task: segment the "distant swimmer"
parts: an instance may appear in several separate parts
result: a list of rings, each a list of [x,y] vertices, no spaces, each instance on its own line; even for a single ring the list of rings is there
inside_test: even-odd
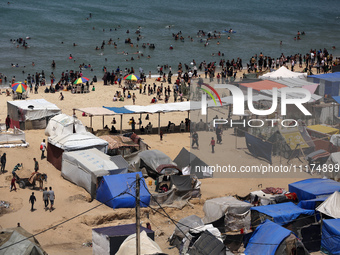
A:
[[[73,43],[73,46],[79,46],[75,43]]]
[[[30,39],[29,35],[28,37],[27,35],[26,39]]]
[[[69,59],[73,59],[73,57],[71,53],[69,56]]]
[[[169,29],[173,26],[169,25],[166,25],[168,26],[164,27]]]
[[[334,46],[332,46],[332,49],[336,49],[336,47]]]
[[[173,50],[173,46],[171,44],[169,48],[171,50]]]
[[[231,38],[229,35],[227,39],[230,40]]]
[[[127,30],[126,33],[129,33],[129,30]]]

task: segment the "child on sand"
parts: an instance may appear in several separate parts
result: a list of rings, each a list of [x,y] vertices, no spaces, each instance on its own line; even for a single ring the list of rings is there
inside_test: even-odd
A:
[[[213,136],[211,139],[211,140],[210,144],[212,148],[212,153],[214,153],[215,141]]]

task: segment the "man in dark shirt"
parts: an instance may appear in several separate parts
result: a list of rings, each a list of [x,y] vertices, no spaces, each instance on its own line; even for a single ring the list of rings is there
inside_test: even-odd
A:
[[[31,203],[31,211],[34,211],[34,204],[36,200],[36,198],[34,194],[34,192],[32,192],[32,194],[29,199],[29,203]]]

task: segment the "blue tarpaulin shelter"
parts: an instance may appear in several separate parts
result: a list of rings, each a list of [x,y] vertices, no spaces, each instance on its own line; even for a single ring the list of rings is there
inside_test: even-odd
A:
[[[244,252],[247,255],[257,255],[259,254],[274,255],[278,248],[285,238],[287,238],[292,232],[269,220],[267,220],[259,226],[255,231],[250,239],[246,248]]]
[[[256,157],[261,157],[267,159],[270,163],[271,165],[272,161],[271,159],[272,149],[272,144],[268,142],[263,141],[260,139],[247,133],[245,133],[245,135],[247,147],[251,154]]]
[[[315,75],[308,76],[308,79],[315,83],[320,83],[319,88],[319,95],[324,96],[325,94],[333,96],[337,96],[339,95],[340,83],[340,72],[336,72],[334,73],[330,73]]]
[[[314,209],[329,197],[327,196],[323,196],[325,197],[321,197],[313,199],[307,200],[303,200],[298,203],[298,206],[303,209],[316,210]]]
[[[134,113],[134,111],[131,111],[127,109],[124,107],[107,107],[103,106],[103,108],[105,108],[111,111],[112,111],[117,114],[127,114]]]
[[[329,219],[327,220],[323,220],[322,230],[321,245],[324,249],[325,249],[331,254],[335,255],[339,255],[340,253],[340,219]]]
[[[140,207],[147,207],[150,202],[150,194],[146,187],[142,172],[138,172],[136,173],[131,173],[114,175],[104,176],[98,187],[97,192],[96,199],[112,208],[134,208],[136,204],[135,201],[135,197],[128,194],[124,194],[118,197],[115,197],[125,191],[135,196],[136,190],[136,176],[138,173],[141,178],[140,183],[140,201],[141,199]]]
[[[299,200],[308,200],[317,198],[321,196],[329,195],[335,192],[340,190],[340,183],[329,179],[311,178],[312,179],[308,179],[289,184],[289,190],[290,192],[294,192],[296,193]]]

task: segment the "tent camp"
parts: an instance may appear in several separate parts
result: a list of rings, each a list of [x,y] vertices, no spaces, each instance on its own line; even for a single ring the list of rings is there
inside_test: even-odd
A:
[[[56,105],[49,102],[44,99],[36,99],[32,100],[7,101],[7,113],[10,117],[11,121],[11,128],[16,127],[22,130],[33,129],[41,129],[46,128],[49,119],[56,115],[61,113],[61,111]]]
[[[340,183],[337,182],[332,180],[328,179],[310,178],[312,179],[308,179],[289,184],[289,192],[294,192],[296,193],[299,200],[299,201],[304,200],[308,200],[332,194],[340,189]]]
[[[150,202],[150,194],[146,186],[145,181],[143,177],[141,171],[136,173],[130,173],[113,175],[103,176],[102,180],[99,184],[97,191],[96,199],[101,202],[114,209],[117,208],[134,208],[136,204],[135,200],[136,188],[136,176],[138,173],[141,178],[140,183],[140,203],[141,207],[147,207]],[[127,194],[119,195],[124,192],[132,194],[133,196]]]
[[[85,127],[80,120],[72,116],[71,116],[64,114],[59,114],[51,118],[45,130],[45,135],[48,136],[54,136],[61,135],[72,134],[75,129],[75,133],[83,133],[87,132]]]
[[[338,191],[336,191],[326,199],[323,203],[318,206],[316,210],[323,214],[333,218],[338,219],[340,218],[340,192]]]
[[[209,171],[208,165],[199,158],[194,154],[190,152],[183,147],[179,153],[173,161],[177,164],[178,168],[182,169],[188,167],[188,165],[190,170],[189,174],[195,174],[199,179],[206,178],[212,178],[213,174],[211,171]],[[202,169],[206,170],[207,171],[202,171]],[[185,174],[184,171],[183,174]],[[200,170],[195,170],[198,169]]]
[[[240,201],[233,197],[229,196],[227,197],[223,197],[207,200],[206,200],[204,204],[203,209],[205,216],[203,220],[206,223],[212,223],[219,228],[222,232],[229,231],[237,231],[241,229],[248,230],[250,229],[250,209],[252,206],[251,204],[246,202]]]
[[[259,224],[263,222],[268,219],[291,230],[295,233],[297,233],[297,230],[303,226],[308,225],[315,222],[314,214],[314,210],[308,210],[302,209],[293,203],[289,202],[283,203],[263,206],[251,207],[251,224],[254,229]]]
[[[320,174],[324,177],[338,181],[340,180],[340,152],[333,152],[335,153],[331,153],[325,164],[328,168],[327,171],[323,171],[318,174]]]
[[[328,196],[323,196],[313,199],[307,200],[303,200],[298,203],[298,206],[303,209],[314,210],[328,198]]]
[[[270,79],[272,80],[290,78],[302,78],[302,79],[307,77],[307,73],[301,73],[293,72],[288,69],[284,66],[283,66],[278,69],[272,72],[266,73],[259,77],[261,79]]]
[[[62,153],[65,151],[73,151],[87,149],[91,148],[95,148],[103,152],[107,151],[108,142],[105,141],[88,132],[84,133],[76,133],[54,136],[48,138],[47,155],[47,160],[59,170],[61,170],[62,160]]]
[[[323,220],[322,229],[321,244],[322,248],[326,249],[330,254],[335,255],[339,255],[340,253],[340,219],[326,219],[328,220]]]
[[[270,255],[293,254],[309,254],[302,244],[291,231],[269,220],[267,220],[259,225],[253,234],[248,243],[244,252],[247,255],[252,255],[265,254]]]
[[[144,166],[146,170],[148,175],[154,179],[158,177],[159,175],[164,174],[177,174],[181,172],[177,167],[176,163],[173,162],[169,156],[158,150],[145,150],[147,151],[143,151],[138,154],[140,158],[140,163],[139,167],[141,170]],[[165,168],[159,167],[163,165],[166,166]]]
[[[136,233],[136,224],[126,224],[124,225],[112,226],[100,228],[96,228],[92,229],[93,255],[115,255],[126,238],[132,234]],[[154,231],[148,229],[140,226],[141,231],[145,231],[148,237],[154,240]]]
[[[140,232],[140,244],[141,254],[163,254],[162,250],[161,249],[155,241],[148,237],[145,231]],[[136,252],[136,234],[131,234],[133,235],[128,236],[125,240],[121,245],[116,255],[134,254],[138,254]]]
[[[66,179],[84,188],[91,194],[92,198],[96,198],[96,188],[97,188],[102,176],[123,173],[127,173],[128,169],[128,163],[120,156],[115,156],[111,157],[102,152],[95,148],[90,149],[73,151],[68,152],[64,152],[62,156],[62,160],[61,175]]]
[[[0,254],[3,255],[24,254],[27,255],[48,255],[41,247],[39,243],[35,237],[30,237],[33,235],[20,227],[8,229],[2,229],[0,233]]]

